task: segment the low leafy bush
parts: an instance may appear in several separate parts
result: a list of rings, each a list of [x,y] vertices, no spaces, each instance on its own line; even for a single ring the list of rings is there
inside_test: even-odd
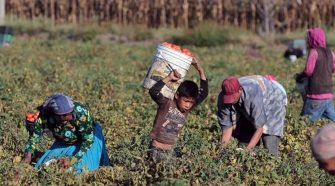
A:
[[[150,132],[156,112],[156,106],[148,94],[141,86],[144,77],[150,65],[154,49],[153,45],[104,44],[77,40],[72,41],[60,39],[46,40],[35,38],[23,39],[17,37],[9,48],[0,48],[0,175],[0,183],[7,185],[84,185],[88,184],[103,185],[211,185],[333,185],[335,178],[319,169],[310,152],[310,139],[317,129],[329,121],[321,120],[311,125],[307,119],[299,116],[303,102],[294,88],[293,74],[303,69],[304,61],[300,60],[293,64],[285,61],[275,45],[258,49],[259,57],[250,57],[243,46],[189,47],[192,52],[199,55],[208,77],[210,90],[208,98],[197,108],[191,112],[176,147],[181,157],[153,165],[146,160]],[[101,121],[109,155],[112,165],[78,176],[72,174],[54,165],[38,170],[21,162],[25,143],[28,136],[24,126],[24,115],[26,111],[33,110],[52,92],[63,92],[88,105],[95,119]],[[229,75],[243,76],[253,74],[273,74],[286,89],[289,97],[284,135],[280,147],[280,156],[276,158],[271,156],[261,147],[254,150],[256,155],[243,151],[235,150],[238,146],[234,139],[228,149],[222,149],[219,142],[220,130],[216,118],[216,100],[223,78]],[[191,67],[186,78],[199,82],[198,73]],[[45,138],[44,144],[38,149],[42,151],[53,142]]]

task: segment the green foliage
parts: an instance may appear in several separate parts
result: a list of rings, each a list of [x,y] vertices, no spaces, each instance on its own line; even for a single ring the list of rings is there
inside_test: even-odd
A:
[[[331,185],[335,179],[319,169],[311,154],[309,144],[310,138],[320,126],[324,125],[327,121],[323,120],[311,125],[307,119],[299,116],[302,100],[294,88],[293,74],[303,69],[304,59],[299,59],[295,64],[289,63],[282,58],[282,45],[254,48],[254,43],[258,46],[263,45],[257,40],[253,43],[245,44],[247,40],[241,39],[234,45],[207,47],[188,46],[192,52],[199,55],[209,80],[210,92],[207,100],[190,114],[176,147],[181,157],[154,165],[145,160],[149,143],[149,135],[156,112],[156,106],[147,93],[140,85],[150,65],[155,45],[104,44],[80,39],[71,41],[57,38],[50,40],[17,37],[9,48],[0,48],[0,175],[0,182],[7,185],[28,185],[33,184],[50,185],[85,185],[90,184],[103,185],[107,184],[128,185],[296,185]],[[36,170],[20,161],[28,135],[23,124],[25,111],[33,110],[52,92],[63,92],[88,105],[95,118],[102,123],[103,129],[112,166],[78,176],[69,173],[55,165]],[[280,146],[281,155],[277,158],[268,155],[263,148],[255,148],[255,155],[242,151],[238,151],[236,141],[232,141],[231,146],[223,150],[219,144],[220,130],[216,118],[216,98],[220,90],[220,84],[224,77],[230,75],[243,76],[252,74],[274,74],[287,90],[289,99],[284,136]],[[231,32],[224,36],[226,41],[248,36],[250,32],[236,36]],[[197,72],[192,67],[186,77],[199,82]],[[53,142],[46,139],[39,149],[42,151]],[[153,36],[165,33],[160,31]]]
[[[187,31],[181,34],[175,36],[171,39],[174,43],[182,45],[192,45],[200,47],[209,47],[222,46],[230,43],[247,42],[252,41],[252,38],[245,39],[245,35],[249,36],[252,34],[238,28],[230,26],[223,26],[216,23],[210,22],[206,22],[200,25],[199,25],[193,29]]]
[[[15,34],[19,34],[31,36],[35,36],[39,37],[43,39],[53,40],[62,39],[68,39],[78,41],[88,42],[97,40],[97,35],[109,34],[113,35],[115,40],[120,40],[120,42],[124,42],[128,40],[133,41],[142,41],[152,39],[155,37],[161,37],[164,35],[159,31],[154,32],[158,36],[154,36],[153,30],[152,30],[140,25],[128,26],[123,26],[115,24],[102,26],[95,23],[87,24],[83,24],[79,25],[80,29],[78,29],[78,25],[69,23],[64,24],[55,26],[50,19],[44,18],[37,18],[32,21],[21,18],[11,17],[9,16],[7,19],[7,25],[13,27]],[[167,37],[171,37],[168,34]]]
[[[192,30],[191,30],[187,32],[183,35],[178,37],[178,36],[174,37],[172,40],[174,43],[182,45],[206,46],[218,46],[226,44],[228,40],[229,36],[229,30],[223,27],[218,26],[214,24],[208,24],[206,25],[201,25]]]

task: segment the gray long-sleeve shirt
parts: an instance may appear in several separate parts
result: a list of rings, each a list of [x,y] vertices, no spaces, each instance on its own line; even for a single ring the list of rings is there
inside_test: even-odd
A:
[[[221,92],[218,97],[218,112],[217,114],[219,123],[222,129],[228,128],[234,125],[238,125],[239,116],[242,115],[252,124],[255,129],[263,127],[263,133],[271,135],[282,136],[286,111],[285,106],[287,103],[287,97],[286,93],[284,89],[277,81],[271,80],[259,75],[255,75],[253,76],[249,76],[238,78],[243,91],[239,100],[236,104],[223,104],[223,93]]]

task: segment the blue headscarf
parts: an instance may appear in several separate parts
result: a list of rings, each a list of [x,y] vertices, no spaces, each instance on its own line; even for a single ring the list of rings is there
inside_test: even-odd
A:
[[[74,106],[72,98],[63,94],[64,93],[54,93],[54,94],[48,97],[43,104],[43,109],[50,110],[55,114],[60,115],[70,113],[73,111]]]

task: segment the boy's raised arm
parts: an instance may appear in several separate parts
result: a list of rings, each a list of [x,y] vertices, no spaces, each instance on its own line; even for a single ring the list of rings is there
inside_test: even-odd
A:
[[[200,77],[200,87],[199,94],[198,98],[196,102],[196,105],[200,104],[208,95],[208,83],[204,70],[200,64],[198,58],[194,57],[193,60],[192,64],[198,72]]]
[[[180,76],[178,72],[174,71],[172,71],[168,76],[163,79],[159,81],[150,88],[149,93],[152,99],[158,104],[163,102],[167,100],[160,92],[162,88],[163,88],[165,84],[171,81],[176,81],[180,79]]]
[[[201,80],[207,80],[204,70],[201,65],[198,58],[196,57],[194,57],[192,63],[192,64],[198,72]]]

